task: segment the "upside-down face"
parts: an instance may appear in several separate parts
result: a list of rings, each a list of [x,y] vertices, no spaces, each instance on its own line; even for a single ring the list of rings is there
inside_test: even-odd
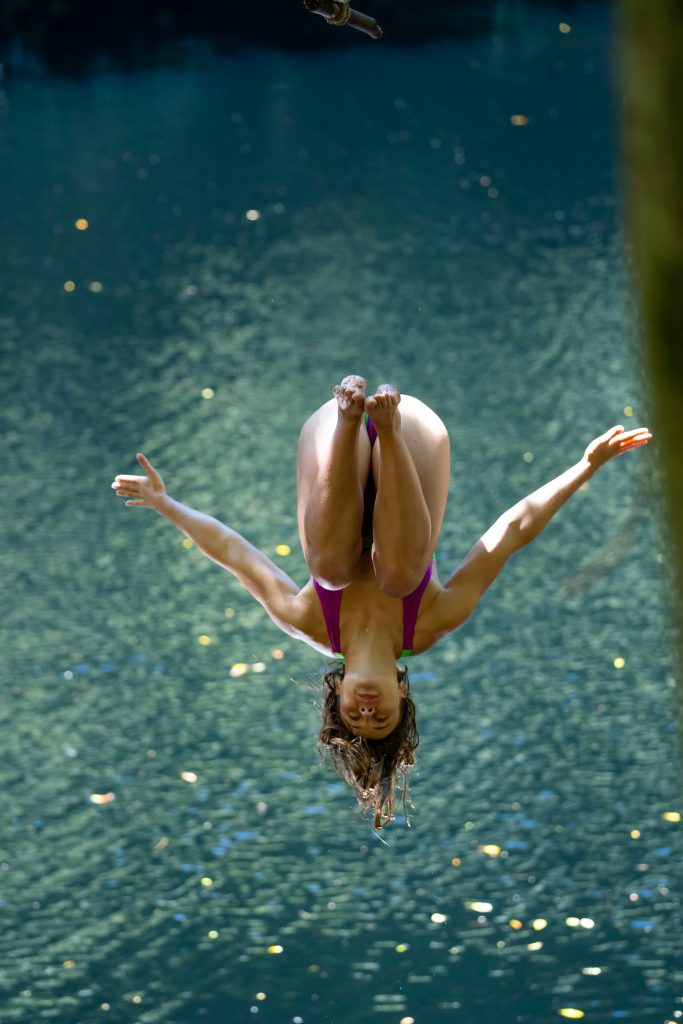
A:
[[[370,679],[347,670],[342,680],[337,683],[336,687],[339,698],[339,713],[344,724],[357,736],[362,736],[368,739],[384,739],[397,727],[401,719],[401,698],[405,696],[407,691],[404,683],[398,680],[396,671],[394,668],[391,674]]]

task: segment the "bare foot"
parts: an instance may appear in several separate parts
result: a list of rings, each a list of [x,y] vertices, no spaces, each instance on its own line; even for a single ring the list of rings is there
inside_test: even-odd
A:
[[[400,425],[401,420],[398,408],[401,398],[399,388],[395,385],[387,383],[378,386],[375,395],[365,400],[365,408],[378,430],[387,427],[392,427],[396,430]]]
[[[342,380],[340,384],[334,387],[333,392],[338,404],[339,417],[343,419],[358,422],[365,411],[365,395],[366,383],[365,379],[357,375],[349,375]]]

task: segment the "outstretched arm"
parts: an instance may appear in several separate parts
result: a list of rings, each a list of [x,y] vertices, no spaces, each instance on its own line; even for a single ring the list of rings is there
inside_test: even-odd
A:
[[[625,432],[622,426],[616,426],[590,443],[581,460],[566,471],[519,502],[502,515],[473,547],[461,564],[446,582],[442,591],[435,599],[435,617],[439,625],[438,631],[444,633],[457,628],[473,611],[484,592],[493,582],[510,556],[537,537],[553,516],[583,484],[587,482],[599,468],[621,453],[646,444],[653,437],[645,427]]]
[[[112,486],[118,496],[127,497],[126,506],[151,508],[168,520],[197,545],[208,558],[232,572],[264,607],[276,624],[287,631],[296,630],[302,611],[298,598],[301,591],[294,581],[260,551],[234,530],[214,518],[180,503],[168,495],[162,478],[142,453],[138,453],[137,458],[146,476],[117,475]]]

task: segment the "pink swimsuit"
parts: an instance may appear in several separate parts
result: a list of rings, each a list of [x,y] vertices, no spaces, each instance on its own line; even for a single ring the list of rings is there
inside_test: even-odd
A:
[[[313,579],[314,586],[320,601],[332,650],[335,656],[343,658],[341,650],[340,625],[340,610],[343,590],[329,590]],[[415,590],[402,598],[403,606],[403,648],[400,657],[411,656],[415,628],[422,596],[432,575],[432,561],[429,565],[421,582]],[[366,415],[366,423],[372,446],[377,435],[375,426],[371,419]],[[370,546],[372,541],[370,537],[364,537],[364,547]],[[370,498],[374,503],[374,487]],[[366,507],[369,495],[366,490]]]
[[[322,586],[317,580],[313,579],[314,586],[320,601],[332,650],[336,657],[344,658],[341,650],[340,627],[340,610],[342,597],[344,590],[330,590]],[[400,657],[410,656],[412,652],[413,638],[422,596],[431,578],[433,565],[431,561],[421,582],[415,590],[402,598],[403,606],[403,648]]]

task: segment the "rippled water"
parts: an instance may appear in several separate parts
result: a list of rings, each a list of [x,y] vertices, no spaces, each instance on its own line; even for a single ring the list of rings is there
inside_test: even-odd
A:
[[[191,69],[98,77],[81,83],[16,80],[3,99],[0,170],[4,198],[1,411],[4,440],[3,651],[0,873],[0,1019],[4,1022],[284,1022],[335,1023],[547,1022],[569,1008],[594,1021],[660,1022],[683,1012],[680,955],[682,852],[672,646],[654,448],[609,465],[508,568],[466,626],[410,666],[422,740],[412,782],[412,829],[401,819],[378,841],[345,786],[317,762],[314,696],[321,658],[280,634],[234,580],[181,543],[183,537],[150,512],[121,508],[108,486],[142,448],[160,468],[173,495],[229,522],[304,582],[307,575],[296,536],[294,461],[298,426],[346,371],[397,383],[432,404],[450,428],[454,454],[452,489],[438,555],[442,579],[499,513],[578,458],[589,438],[616,422],[647,423],[646,388],[638,366],[634,309],[623,249],[608,28],[580,11],[566,34],[546,12],[511,36],[397,52],[382,43],[350,54],[287,56],[257,52]]]

